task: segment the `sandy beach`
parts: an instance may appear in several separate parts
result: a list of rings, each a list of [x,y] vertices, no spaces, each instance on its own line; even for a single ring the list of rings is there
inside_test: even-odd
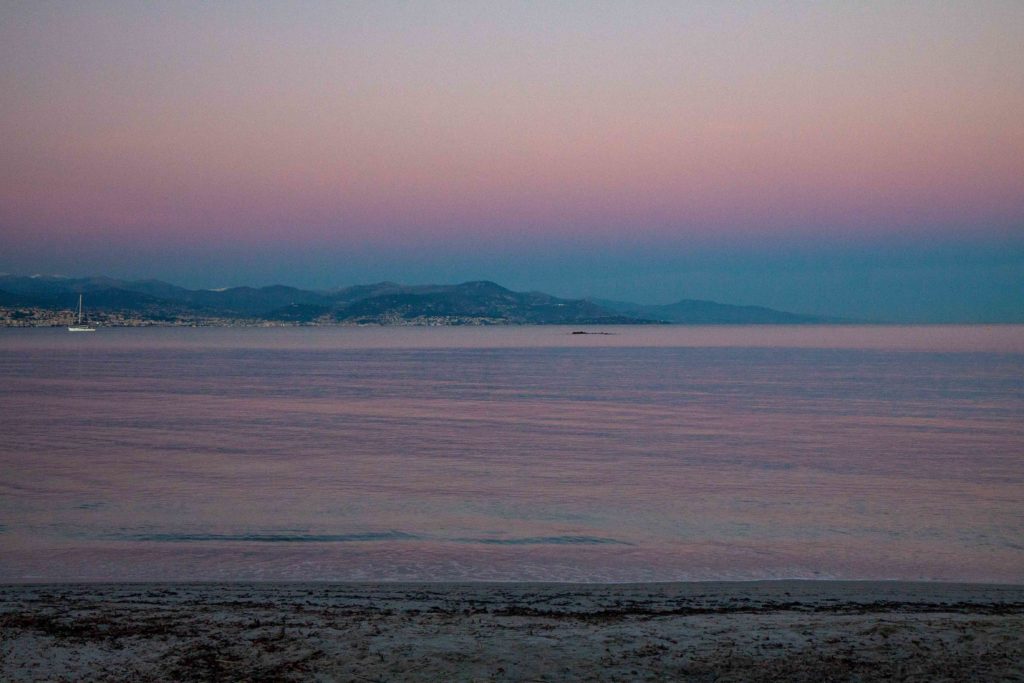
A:
[[[68,680],[463,680],[467,681],[652,680],[1024,680],[1024,586],[921,583],[782,581],[770,582],[603,585],[539,584],[92,584],[10,585],[0,587],[0,679],[11,681]]]

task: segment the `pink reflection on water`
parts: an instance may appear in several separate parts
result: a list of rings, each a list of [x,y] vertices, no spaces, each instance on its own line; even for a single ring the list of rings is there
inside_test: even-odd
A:
[[[121,330],[81,344],[52,333],[3,336],[0,358],[4,428],[0,436],[0,576],[3,580],[162,578],[615,580],[811,577],[1024,581],[1024,399],[1022,385],[1021,328],[624,328],[614,336],[568,336],[570,330],[545,328],[410,330]],[[387,338],[394,346],[371,348]]]
[[[20,348],[81,349],[188,349],[211,348],[242,349],[379,349],[532,348],[649,347],[675,348],[708,347],[770,348],[834,348],[950,352],[981,352],[1024,353],[1024,325],[833,325],[733,326],[646,325],[642,326],[580,326],[382,327],[288,328],[109,328],[86,339],[74,338],[45,329],[0,330],[0,349],[15,352]],[[585,335],[572,335],[575,330],[591,332]]]

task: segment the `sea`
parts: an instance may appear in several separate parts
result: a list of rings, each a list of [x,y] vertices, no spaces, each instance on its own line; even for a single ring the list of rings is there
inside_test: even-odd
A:
[[[1024,583],[1024,326],[691,326],[524,327],[176,328],[100,329],[93,334],[70,334],[62,329],[0,329],[0,582],[91,581],[506,581],[627,582],[809,578]]]

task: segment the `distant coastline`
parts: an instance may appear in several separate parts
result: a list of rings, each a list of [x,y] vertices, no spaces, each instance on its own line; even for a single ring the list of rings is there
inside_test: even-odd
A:
[[[82,294],[90,323],[105,327],[228,327],[365,326],[600,325],[672,324],[714,325],[727,324],[796,325],[850,323],[839,318],[801,314],[754,306],[741,306],[687,298],[670,305],[647,305],[611,300],[561,298],[541,292],[517,292],[488,281],[475,281],[452,285],[404,285],[386,282],[327,290],[306,290],[280,285],[257,288],[241,287],[212,290],[192,290],[156,280],[129,281],[106,277],[78,278],[0,275],[0,327],[61,327],[72,322],[72,306]]]

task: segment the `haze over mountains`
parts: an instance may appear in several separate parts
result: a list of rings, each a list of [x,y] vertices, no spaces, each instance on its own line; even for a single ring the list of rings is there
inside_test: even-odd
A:
[[[671,305],[651,306],[615,301],[561,298],[539,292],[516,292],[484,280],[452,285],[404,285],[388,282],[326,290],[306,290],[280,285],[256,288],[241,287],[213,290],[192,290],[157,280],[123,280],[106,277],[70,278],[54,276],[30,276],[0,275],[0,306],[63,310],[73,308],[80,293],[84,295],[88,311],[127,314],[159,322],[190,317],[257,320],[271,322],[307,324],[622,324],[653,323],[706,324],[799,324],[836,322],[822,317],[796,314],[761,307],[728,305],[707,301],[683,300]]]

